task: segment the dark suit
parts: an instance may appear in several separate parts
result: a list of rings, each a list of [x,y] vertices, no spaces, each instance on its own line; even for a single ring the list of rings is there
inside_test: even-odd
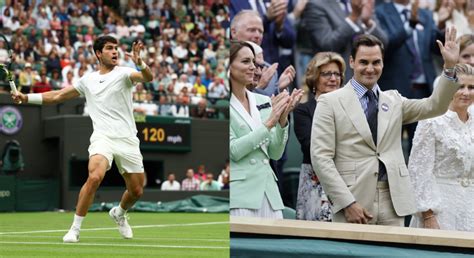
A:
[[[262,15],[264,30],[263,40],[261,46],[264,52],[264,60],[271,64],[276,63],[280,63],[279,54],[279,47],[290,49],[292,49],[296,38],[295,31],[292,26],[289,20],[285,19],[283,28],[281,32],[278,32],[276,26],[274,22],[269,20],[265,15]],[[242,0],[230,0],[230,16],[232,20],[235,15],[242,10],[252,10],[252,9],[248,1]],[[263,0],[268,7],[270,1],[266,0]],[[284,67],[279,67],[279,71],[283,71]],[[263,1],[261,0],[257,0],[257,1]]]
[[[396,89],[405,97],[418,99],[427,97],[431,94],[433,82],[436,76],[436,72],[434,66],[432,58],[432,53],[440,53],[436,40],[444,41],[444,35],[439,31],[434,23],[431,12],[424,9],[418,9],[418,19],[424,30],[417,30],[417,43],[421,60],[421,64],[426,80],[426,84],[415,87],[410,77],[415,69],[415,55],[413,47],[409,48],[409,40],[412,36],[407,34],[400,14],[393,3],[380,4],[376,9],[376,14],[380,22],[381,27],[385,30],[388,36],[388,44],[386,48],[384,59],[385,64],[382,75],[378,82],[382,90]],[[403,129],[407,131],[408,135],[408,147],[407,152],[410,153],[412,141],[416,127],[416,123],[404,125]]]
[[[299,33],[302,37],[298,41],[312,42],[311,48],[314,50],[313,54],[323,51],[332,51],[341,54],[347,64],[349,64],[349,58],[352,46],[353,37],[364,32],[361,23],[355,24],[360,28],[357,34],[345,19],[347,16],[341,8],[338,0],[310,0],[307,4],[301,18]],[[376,21],[377,25],[371,34],[380,39],[385,45],[387,41],[387,37]],[[345,77],[346,81],[352,78],[352,69],[346,69]],[[309,46],[301,46],[306,50]]]
[[[295,134],[301,146],[301,150],[303,154],[303,163],[307,164],[311,164],[310,150],[312,121],[314,116],[314,114],[316,107],[316,101],[313,95],[311,93],[307,102],[300,104],[295,108],[293,112],[294,118],[294,128]]]
[[[436,75],[431,54],[435,53],[439,54],[439,49],[436,40],[444,41],[444,36],[437,28],[434,22],[430,11],[423,9],[418,9],[418,18],[423,27],[423,30],[418,30],[418,46],[424,72],[429,88],[419,93],[412,89],[410,76],[414,68],[414,53],[410,49],[408,43],[410,36],[406,32],[401,17],[393,3],[380,4],[376,9],[376,14],[381,26],[388,35],[388,44],[385,49],[384,63],[385,64],[382,75],[378,83],[382,90],[396,89],[404,96],[408,98],[420,98],[429,96]]]

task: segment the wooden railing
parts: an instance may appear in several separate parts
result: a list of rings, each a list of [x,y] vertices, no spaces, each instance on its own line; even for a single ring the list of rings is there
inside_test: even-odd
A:
[[[453,247],[466,248],[474,248],[474,233],[470,232],[439,230],[386,226],[353,224],[344,223],[324,222],[293,220],[281,220],[231,216],[230,221],[230,233],[241,233],[261,235],[272,235],[294,237],[319,238],[325,239],[379,242],[405,244],[427,245]]]

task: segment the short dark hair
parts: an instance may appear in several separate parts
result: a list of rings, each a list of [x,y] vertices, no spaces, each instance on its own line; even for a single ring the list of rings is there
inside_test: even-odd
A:
[[[354,39],[352,46],[351,53],[351,55],[355,60],[356,54],[360,46],[366,46],[370,47],[375,46],[379,46],[380,49],[382,54],[382,58],[384,55],[384,47],[382,42],[376,37],[372,35],[368,34],[361,34]]]
[[[104,36],[98,37],[95,41],[93,45],[94,54],[95,54],[98,59],[96,52],[98,51],[102,52],[102,50],[106,44],[107,43],[111,43],[118,44],[118,40],[115,38],[111,36],[106,35]]]

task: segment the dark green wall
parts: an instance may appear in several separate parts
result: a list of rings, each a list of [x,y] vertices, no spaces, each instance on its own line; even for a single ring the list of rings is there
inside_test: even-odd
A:
[[[23,128],[15,135],[11,136],[0,134],[0,146],[1,150],[7,140],[16,139],[21,143],[26,166],[24,171],[17,176],[22,178],[41,179],[57,179],[61,180],[60,189],[61,194],[59,208],[70,209],[74,207],[79,189],[69,186],[70,159],[83,160],[88,160],[88,152],[89,138],[92,131],[92,123],[90,118],[81,115],[84,101],[80,98],[59,105],[49,106],[21,105],[17,106],[23,117]],[[143,151],[144,160],[155,161],[162,161],[164,175],[173,171],[181,182],[188,167],[196,168],[200,164],[205,164],[207,169],[217,176],[220,172],[228,155],[228,122],[220,120],[207,120],[193,119],[191,127],[191,145],[192,151],[184,153],[172,152]],[[185,198],[196,193],[188,192],[161,192],[155,188],[145,189],[144,201],[169,201]],[[96,197],[96,201],[118,201],[123,190],[118,187],[100,189]],[[9,95],[0,95],[0,107],[7,105],[13,105]],[[205,192],[209,194],[228,197],[228,190],[218,192]]]

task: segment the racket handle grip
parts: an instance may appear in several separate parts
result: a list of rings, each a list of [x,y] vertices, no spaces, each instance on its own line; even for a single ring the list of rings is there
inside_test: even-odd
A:
[[[17,89],[14,81],[12,80],[9,81],[10,88],[13,94],[16,95],[18,94],[18,90]]]

